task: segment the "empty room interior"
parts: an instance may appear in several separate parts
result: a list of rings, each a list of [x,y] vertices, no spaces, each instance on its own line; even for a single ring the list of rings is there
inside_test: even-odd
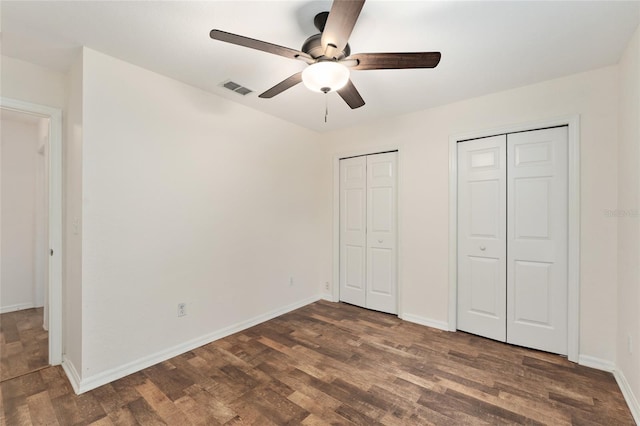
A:
[[[10,425],[49,424],[306,424],[640,424],[640,1],[246,1],[2,1],[0,60],[0,423]]]

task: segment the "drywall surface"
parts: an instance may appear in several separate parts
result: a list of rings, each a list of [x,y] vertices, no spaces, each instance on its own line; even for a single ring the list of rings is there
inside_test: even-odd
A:
[[[605,211],[616,207],[617,163],[617,66],[592,71],[397,117],[328,134],[332,142],[328,148],[329,156],[365,149],[371,150],[392,145],[399,147],[399,258],[400,304],[403,313],[430,323],[446,324],[448,317],[448,251],[449,137],[458,134],[580,114],[581,122],[581,284],[580,353],[611,362],[615,360],[616,331],[617,222],[605,215]]]
[[[1,219],[0,230],[1,240],[0,313],[42,306],[43,288],[36,289],[36,174],[38,163],[38,124],[34,122],[20,121],[10,118],[5,113],[1,113],[1,161],[0,169],[1,177]]]
[[[117,375],[118,369],[233,325],[318,295],[329,268],[329,254],[324,233],[329,207],[319,195],[331,177],[324,163],[317,134],[95,51],[84,49],[83,92],[82,181],[82,381],[90,380],[97,375]],[[178,303],[186,303],[186,315],[178,318]]]
[[[63,146],[63,183],[64,193],[63,206],[64,210],[63,221],[63,248],[64,252],[63,265],[63,346],[64,362],[78,374],[82,366],[82,332],[83,328],[82,277],[82,177],[83,115],[83,57],[81,53],[75,60],[67,76],[66,83],[68,98],[68,104],[66,112],[65,129],[66,136]]]
[[[66,78],[65,74],[60,73],[31,63],[5,56],[0,56],[0,84],[0,96],[42,105],[60,108],[64,108],[66,101],[66,86],[65,82]]]
[[[611,220],[617,223],[618,235],[618,302],[617,317],[618,321],[617,346],[617,367],[625,377],[636,399],[636,409],[640,409],[637,403],[640,399],[640,171],[640,30],[637,30],[630,42],[619,65],[619,140],[618,165],[618,202],[615,214]],[[640,411],[636,411],[636,415],[640,415]]]

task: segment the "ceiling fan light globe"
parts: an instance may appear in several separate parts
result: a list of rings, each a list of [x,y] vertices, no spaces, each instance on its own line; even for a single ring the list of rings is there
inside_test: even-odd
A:
[[[337,62],[329,61],[318,62],[308,66],[302,73],[302,79],[305,86],[309,89],[316,92],[326,93],[330,91],[335,91],[339,90],[346,85],[349,80],[350,72],[347,67]]]

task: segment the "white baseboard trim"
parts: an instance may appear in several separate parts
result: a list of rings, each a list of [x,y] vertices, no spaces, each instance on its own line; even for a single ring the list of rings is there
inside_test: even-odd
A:
[[[613,375],[620,389],[636,423],[640,425],[640,404],[624,375],[616,366],[613,362],[594,357],[580,354],[578,364],[589,367],[613,373]]]
[[[586,355],[580,354],[577,362],[581,365],[592,368],[613,373],[617,369],[613,362],[590,356]]]
[[[640,425],[640,404],[638,400],[634,394],[626,378],[621,371],[616,369],[613,373],[617,383],[620,388],[622,393],[636,423],[636,424]]]
[[[69,378],[76,393],[80,394],[91,390],[171,358],[230,335],[246,329],[317,301],[321,299],[321,295],[316,295],[291,304],[205,335],[166,349],[115,368],[110,369],[85,378],[81,378],[71,363],[67,366],[63,362],[63,367]]]
[[[80,394],[80,381],[81,383],[80,377],[74,365],[67,357],[63,355],[62,367],[66,374],[76,394]]]
[[[23,303],[0,307],[0,314],[17,311],[27,309],[35,308],[37,307],[35,303],[31,302],[29,303]]]
[[[448,322],[444,321],[435,320],[411,314],[404,313],[401,317],[403,320],[414,323],[446,331],[449,331],[449,326]]]

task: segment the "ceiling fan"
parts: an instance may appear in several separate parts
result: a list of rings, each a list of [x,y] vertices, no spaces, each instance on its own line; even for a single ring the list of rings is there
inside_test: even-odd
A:
[[[366,104],[350,79],[350,70],[406,69],[411,68],[433,68],[437,66],[441,57],[440,52],[380,53],[364,53],[351,55],[348,40],[366,0],[334,0],[330,12],[321,12],[314,17],[314,24],[320,33],[309,37],[304,43],[300,51],[216,29],[211,30],[210,38],[306,62],[309,66],[301,72],[296,73],[259,95],[260,98],[271,98],[301,82],[311,90],[324,93],[336,91],[353,110]]]

